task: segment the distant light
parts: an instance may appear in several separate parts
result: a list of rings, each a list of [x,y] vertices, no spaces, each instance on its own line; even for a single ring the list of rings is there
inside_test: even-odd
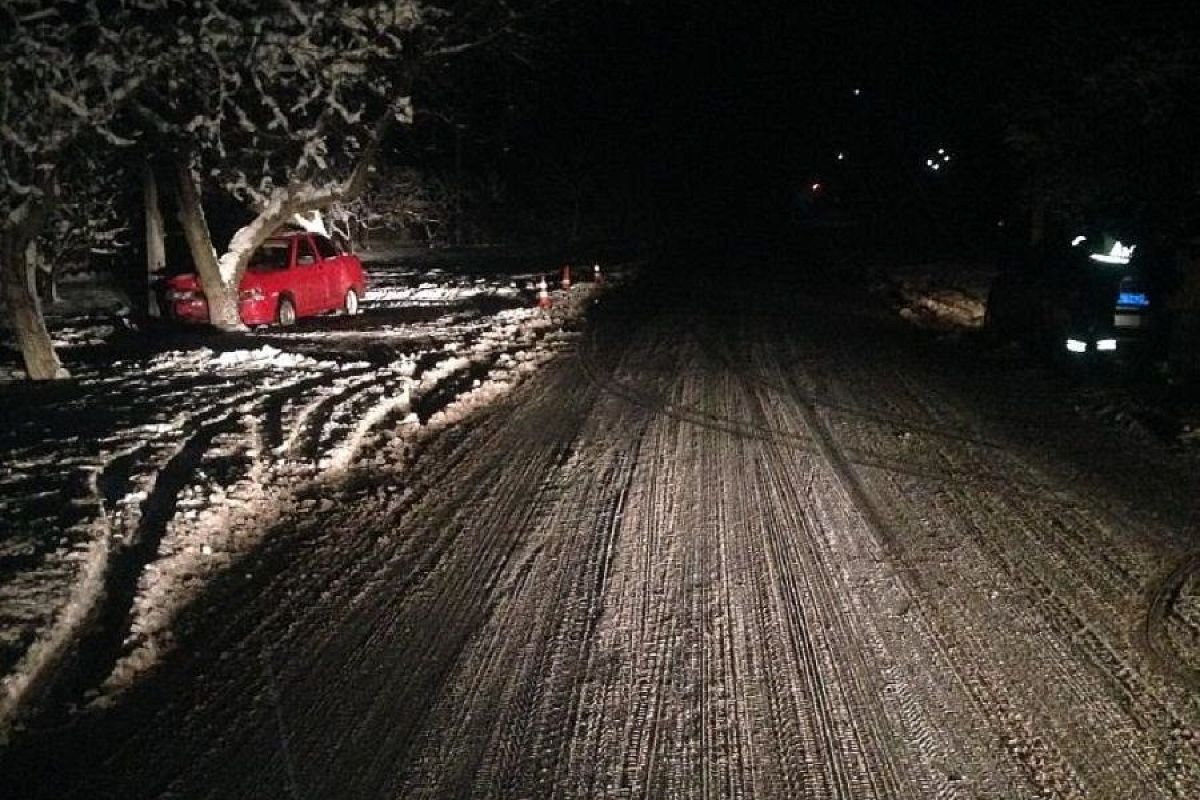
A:
[[[844,161],[846,156],[844,152],[838,152],[836,158],[839,161]]]
[[[1117,340],[1112,338],[1101,339],[1096,342],[1096,349],[1099,351],[1115,351],[1117,348]]]
[[[1095,253],[1088,256],[1092,260],[1100,263],[1124,265],[1129,263],[1136,247],[1136,245],[1127,246],[1118,240],[1113,245],[1109,253],[1105,254]]]
[[[925,163],[927,167],[932,170],[939,170],[941,166],[950,161],[951,157],[947,152],[945,148],[937,148],[936,152],[926,159]]]
[[[857,97],[861,95],[861,89],[855,87],[852,91],[853,95]]]
[[[811,189],[813,192],[817,192],[821,190],[822,186],[821,182],[815,182],[811,185]]]
[[[1071,246],[1074,247],[1079,245],[1086,241],[1087,241],[1087,237],[1083,235],[1078,235],[1071,240]]]
[[[1083,341],[1071,338],[1066,340],[1066,347],[1068,351],[1075,353],[1083,353],[1087,351],[1087,343]]]

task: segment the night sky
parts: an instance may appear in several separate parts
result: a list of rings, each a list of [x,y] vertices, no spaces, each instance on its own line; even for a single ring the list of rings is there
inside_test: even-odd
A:
[[[1108,6],[1079,2],[946,3],[942,2],[692,3],[679,0],[653,3],[600,2],[573,13],[573,34],[566,45],[551,48],[538,79],[539,92],[523,146],[550,160],[583,150],[614,174],[626,172],[640,180],[668,225],[748,230],[757,225],[775,226],[793,216],[806,188],[819,181],[822,193],[850,207],[870,202],[912,217],[904,225],[936,225],[950,206],[976,227],[1000,223],[1011,211],[1017,184],[1004,144],[1005,104],[1051,90],[1143,34],[1188,27],[1196,14],[1169,3]],[[945,147],[959,160],[933,181],[922,169],[925,157]]]

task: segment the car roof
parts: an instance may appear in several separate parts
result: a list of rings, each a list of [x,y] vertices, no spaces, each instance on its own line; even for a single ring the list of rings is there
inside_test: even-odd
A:
[[[269,238],[272,239],[290,239],[308,235],[312,232],[302,228],[283,228],[274,232]]]

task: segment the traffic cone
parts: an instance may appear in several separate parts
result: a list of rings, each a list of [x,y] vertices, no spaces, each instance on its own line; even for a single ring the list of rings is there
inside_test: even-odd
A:
[[[538,287],[537,302],[538,308],[546,309],[550,308],[552,304],[548,290],[548,285],[544,275],[539,278]]]
[[[594,265],[593,275],[594,273],[594,281],[596,285],[603,285],[604,281],[604,277],[601,271],[600,265],[598,263]]]
[[[565,291],[569,291],[571,286],[570,265],[566,265],[562,268],[561,281],[561,288]]]

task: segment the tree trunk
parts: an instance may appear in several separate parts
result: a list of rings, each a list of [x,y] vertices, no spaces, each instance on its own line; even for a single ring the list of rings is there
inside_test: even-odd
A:
[[[143,186],[145,225],[145,239],[147,262],[147,312],[153,318],[161,315],[154,286],[155,282],[165,267],[165,228],[160,206],[157,179],[151,163],[147,160],[143,166]]]
[[[26,270],[29,277],[30,289],[38,298],[44,313],[45,303],[54,304],[60,301],[56,277],[57,271],[53,262],[45,257],[36,240],[30,240],[26,246]]]
[[[61,365],[46,327],[37,293],[32,288],[34,277],[27,256],[27,244],[29,236],[8,228],[0,234],[0,286],[9,324],[20,348],[29,379],[44,380],[69,377],[69,373]]]
[[[240,317],[238,306],[238,286],[236,280],[231,284],[223,280],[193,174],[187,164],[181,164],[178,169],[179,217],[207,301],[210,324],[223,331],[244,331],[246,327]]]

